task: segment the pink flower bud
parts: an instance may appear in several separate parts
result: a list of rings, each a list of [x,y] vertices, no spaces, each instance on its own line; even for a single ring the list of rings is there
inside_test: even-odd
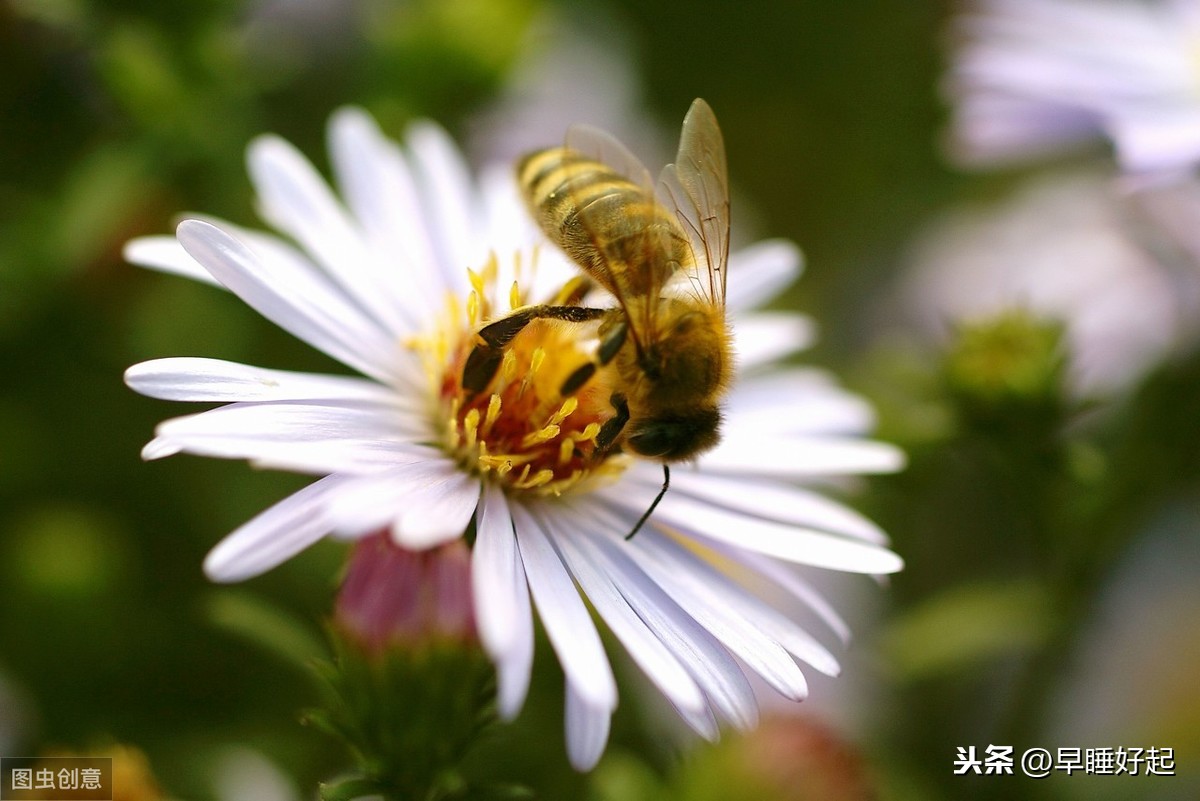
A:
[[[385,531],[361,539],[355,544],[336,604],[335,618],[341,630],[354,636],[371,652],[380,652],[392,645],[418,646],[437,641],[477,642],[471,591],[470,552],[464,541],[458,540],[431,549],[415,551],[397,545]]]

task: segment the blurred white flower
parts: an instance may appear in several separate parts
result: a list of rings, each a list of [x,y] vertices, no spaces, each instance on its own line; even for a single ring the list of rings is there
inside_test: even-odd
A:
[[[249,748],[233,748],[223,754],[215,766],[213,780],[216,797],[222,801],[299,801],[300,797],[291,779],[282,773],[280,769],[259,752]]]
[[[651,121],[638,88],[636,62],[618,20],[597,12],[565,11],[541,15],[528,33],[531,46],[524,48],[497,100],[474,119],[469,151],[485,163],[513,162],[531,150],[559,143],[570,125],[582,123],[600,127],[652,163],[665,162],[673,155],[658,126]]]
[[[1122,168],[1131,172],[1184,171],[1200,160],[1200,1],[1186,0],[976,0],[968,3],[953,25],[955,51],[946,86],[954,107],[949,146],[956,159],[968,165],[992,165],[1027,159],[1102,136],[1111,140]]]
[[[462,366],[481,320],[502,317],[513,307],[548,299],[579,271],[534,232],[506,164],[474,183],[446,133],[426,122],[412,127],[404,150],[386,139],[366,114],[350,109],[334,115],[329,133],[340,201],[297,150],[276,137],[262,137],[249,148],[249,165],[263,216],[290,240],[216,221],[187,220],[176,236],[133,240],[125,250],[129,261],[223,285],[272,321],[366,377],[301,374],[199,358],[162,359],[133,366],[125,377],[131,387],[151,397],[226,405],[162,423],[143,453],[148,460],[186,451],[322,476],[231,533],[206,559],[205,569],[214,580],[235,582],[268,570],[327,535],[358,538],[385,527],[403,548],[425,549],[460,538],[473,522],[473,590],[479,638],[498,669],[499,712],[510,719],[524,703],[533,655],[534,607],[566,674],[567,742],[571,763],[584,770],[597,762],[606,742],[617,688],[588,604],[690,726],[715,739],[721,719],[741,728],[755,724],[758,710],[745,671],[757,674],[782,695],[798,701],[807,691],[797,659],[832,675],[838,661],[818,640],[730,574],[732,566],[803,601],[838,634],[845,627],[818,594],[786,568],[789,561],[857,573],[889,573],[902,567],[877,526],[802,485],[827,477],[896,470],[903,456],[890,446],[861,438],[874,422],[867,406],[817,370],[772,365],[807,342],[811,325],[799,315],[750,311],[795,279],[800,255],[788,242],[763,242],[732,255],[727,299],[737,338],[739,380],[729,393],[722,444],[673,476],[672,489],[638,537],[623,539],[660,489],[660,467],[619,454],[589,457],[599,424],[613,414],[607,394],[589,384],[564,402],[557,388],[590,354],[572,326],[532,325],[512,342],[490,397],[469,396],[461,387]]]
[[[1171,503],[1155,515],[1149,524],[1122,552],[1101,589],[1081,632],[1069,671],[1050,707],[1043,735],[1046,742],[1091,744],[1110,747],[1172,749],[1175,766],[1171,795],[1182,799],[1200,796],[1200,697],[1195,688],[1195,677],[1200,669],[1200,629],[1191,623],[1200,615],[1200,544],[1195,532],[1199,508],[1194,500]],[[1095,799],[1096,785],[1085,784],[1065,799]]]
[[[1153,368],[1176,345],[1187,326],[1191,304],[1183,303],[1174,275],[1129,236],[1130,199],[1102,177],[1086,174],[1055,174],[1036,179],[999,203],[955,210],[930,225],[915,241],[910,254],[912,265],[904,292],[906,305],[925,329],[936,334],[949,333],[950,322],[991,316],[1011,308],[1023,308],[1066,323],[1071,358],[1070,379],[1078,394],[1111,392],[1125,386]]]

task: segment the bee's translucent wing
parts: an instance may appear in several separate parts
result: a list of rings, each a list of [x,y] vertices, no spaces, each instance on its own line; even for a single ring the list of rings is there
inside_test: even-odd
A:
[[[660,307],[657,301],[665,284],[681,267],[690,244],[684,241],[670,211],[657,200],[652,174],[632,152],[607,132],[587,125],[577,125],[568,130],[566,148],[600,164],[612,172],[608,180],[598,175],[588,182],[571,183],[578,224],[589,233],[601,259],[601,268],[590,273],[612,292],[625,310],[631,336],[641,349],[655,337],[654,316]]]
[[[675,163],[666,166],[660,176],[660,191],[666,203],[676,211],[681,224],[691,240],[694,262],[689,271],[696,287],[705,299],[717,306],[724,306],[730,230],[730,207],[726,159],[723,138],[712,110],[705,100],[694,100],[683,122],[679,147]]]
[[[604,164],[609,167],[616,173],[653,194],[654,185],[651,173],[628,148],[608,132],[588,124],[575,124],[568,129],[565,141],[566,147]]]

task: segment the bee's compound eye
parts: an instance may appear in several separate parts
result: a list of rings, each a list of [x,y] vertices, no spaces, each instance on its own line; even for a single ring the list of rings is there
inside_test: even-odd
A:
[[[634,452],[647,457],[664,457],[670,454],[674,447],[674,439],[676,435],[675,426],[656,423],[651,423],[644,426],[629,437],[627,441],[629,446]]]

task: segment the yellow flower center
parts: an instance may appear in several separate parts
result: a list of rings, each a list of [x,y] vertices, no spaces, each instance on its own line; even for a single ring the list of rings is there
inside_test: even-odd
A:
[[[615,414],[603,370],[568,397],[559,392],[569,376],[594,357],[585,344],[596,332],[588,326],[543,319],[533,320],[506,347],[497,373],[483,391],[473,393],[461,386],[464,363],[479,342],[476,333],[483,325],[507,314],[493,312],[497,265],[494,255],[480,273],[471,272],[472,290],[465,301],[451,297],[437,332],[409,343],[422,355],[434,392],[432,404],[443,447],[467,471],[501,483],[506,490],[541,495],[557,495],[618,476],[629,460],[621,454],[597,452],[596,439],[604,423]],[[515,281],[510,293],[510,307],[514,310],[530,303]],[[564,298],[573,288],[569,283],[558,295]]]

